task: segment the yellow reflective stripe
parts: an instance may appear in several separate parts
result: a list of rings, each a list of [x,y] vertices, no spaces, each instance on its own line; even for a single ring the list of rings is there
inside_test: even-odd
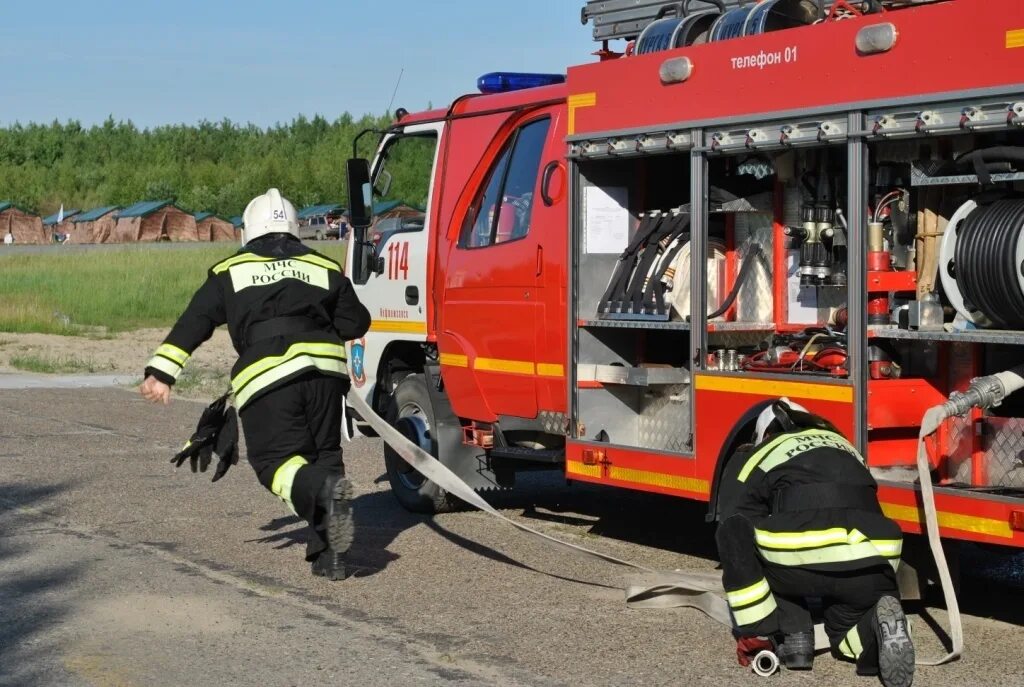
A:
[[[588,465],[581,462],[582,461],[566,460],[566,473],[570,475],[576,475],[594,478],[598,478],[602,477],[602,465]]]
[[[392,333],[423,334],[427,334],[427,326],[426,322],[395,320],[374,320],[370,326],[369,331],[373,332]]]
[[[473,363],[474,369],[483,371],[530,375],[534,375],[534,363],[527,361],[521,361],[487,358],[476,358]]]
[[[839,646],[840,652],[849,658],[855,659],[859,657],[863,651],[863,647],[856,624],[854,625],[841,642]]]
[[[564,377],[564,368],[562,364],[541,363],[537,363],[536,368],[538,375],[544,377]]]
[[[266,357],[250,365],[237,374],[232,381],[232,385],[237,390],[244,386],[254,378],[298,355],[305,354],[336,357],[344,360],[345,356],[344,348],[341,344],[325,343],[303,343],[299,342],[290,346],[285,353],[279,356]]]
[[[255,379],[240,389],[233,384],[235,390],[235,399],[238,407],[244,406],[255,394],[273,384],[289,376],[306,368],[313,367],[322,371],[343,374],[347,372],[345,359],[329,358],[307,355],[300,355],[264,372]]]
[[[468,356],[460,354],[446,353],[440,353],[440,364],[442,365],[454,367],[468,368]]]
[[[769,442],[748,459],[738,477],[739,482],[745,482],[755,467],[767,472],[806,451],[818,448],[832,448],[850,453],[863,463],[864,459],[848,441],[840,435],[826,430],[807,430],[799,433],[783,435]]]
[[[1024,47],[1024,29],[1017,29],[1013,30],[1008,30],[1005,35],[1005,45],[1006,49],[1011,49]]]
[[[728,602],[731,607],[742,607],[753,603],[761,599],[771,592],[767,579],[763,578],[761,580],[745,588],[731,592],[727,591],[726,595]]]
[[[227,270],[234,265],[241,264],[247,262],[266,262],[281,259],[274,257],[262,257],[247,252],[246,254],[236,255],[226,259],[214,266],[212,270],[215,274],[219,274]]]
[[[940,528],[979,533],[1009,539],[1013,538],[1013,530],[1007,520],[1000,520],[945,511],[941,511],[937,514]],[[884,516],[894,520],[920,524],[921,516],[917,506],[906,506],[894,503],[880,502]]]
[[[147,366],[162,371],[176,380],[182,369],[182,366],[168,359],[158,355],[151,358],[147,364]]]
[[[477,370],[483,371],[556,378],[565,377],[564,366],[560,364],[550,363],[536,363],[529,361],[523,361],[489,358],[477,358],[473,360],[471,365],[468,355],[449,353],[441,353],[440,358],[440,363],[445,366],[465,368],[472,367]]]
[[[597,96],[596,92],[591,92],[571,95],[567,98],[567,134],[570,135],[574,134],[576,130],[576,110],[579,108],[592,107],[596,105],[597,101]]]
[[[763,458],[767,455],[777,446],[786,440],[787,436],[779,436],[774,439],[750,456],[738,476],[738,481],[745,482],[753,470]]]
[[[745,626],[754,624],[766,618],[777,609],[777,605],[773,595],[769,595],[764,601],[748,608],[732,611],[737,626]]]
[[[755,538],[758,545],[776,549],[797,549],[821,547],[834,544],[859,543],[866,540],[865,536],[857,530],[849,531],[841,527],[824,530],[797,532],[777,532],[755,529]]]
[[[294,256],[286,259],[293,259],[302,261],[317,265],[330,270],[341,272],[341,267],[335,262],[329,259],[324,258],[314,254],[307,254],[305,255]]]
[[[901,540],[885,540],[881,541],[868,541],[852,544],[835,545],[812,549],[789,551],[778,551],[767,549],[759,549],[761,556],[769,562],[787,566],[799,566],[850,562],[875,557],[885,557],[895,569],[898,565],[902,544]]]
[[[616,466],[612,465],[608,469],[608,479],[632,483],[691,492],[701,494],[710,494],[709,481],[696,478]]]
[[[695,376],[694,385],[697,390],[726,392],[764,396],[777,398],[785,396],[795,400],[807,399],[843,403],[854,403],[854,389],[852,385],[829,384],[798,382],[788,382],[777,380],[750,379],[745,376],[736,377],[702,374]]]
[[[303,466],[308,465],[308,461],[304,458],[300,456],[294,456],[284,463],[275,471],[272,482],[271,491],[285,502],[289,509],[297,515],[291,497],[291,493],[296,473]]]
[[[163,343],[155,352],[156,355],[161,355],[172,360],[183,367],[191,355],[182,349],[167,343]]]

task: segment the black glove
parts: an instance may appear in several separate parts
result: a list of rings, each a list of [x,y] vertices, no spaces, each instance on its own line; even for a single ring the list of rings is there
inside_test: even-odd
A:
[[[212,402],[204,411],[194,433],[185,446],[169,461],[179,467],[189,458],[193,474],[198,471],[205,472],[210,464],[215,443],[226,422],[225,408],[230,392]],[[234,431],[237,435],[237,423]]]
[[[237,413],[234,407],[230,407],[225,414],[224,424],[218,435],[214,450],[220,459],[211,482],[216,482],[224,476],[230,467],[238,462],[238,424]]]

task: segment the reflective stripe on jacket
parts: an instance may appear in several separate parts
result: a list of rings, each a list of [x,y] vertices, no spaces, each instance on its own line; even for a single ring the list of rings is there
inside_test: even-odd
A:
[[[194,350],[211,336],[216,327],[225,323],[239,357],[232,370],[231,383],[239,410],[256,397],[297,377],[311,372],[344,377],[347,373],[344,342],[364,336],[370,324],[370,314],[359,301],[348,279],[337,262],[315,252],[288,234],[271,234],[252,241],[235,255],[219,262],[209,269],[207,277],[163,343],[157,349],[147,365],[145,373],[171,385],[176,381]],[[293,318],[308,325],[292,330],[288,319],[288,332],[250,341],[250,328],[279,318]]]
[[[753,449],[748,457],[736,456],[742,463],[730,484],[724,484],[722,519],[738,514],[746,516],[755,527],[755,542],[760,557],[769,564],[833,571],[855,570],[881,565],[898,566],[902,548],[902,534],[898,526],[870,503],[854,508],[830,504],[828,494],[835,494],[835,488],[868,491],[868,498],[877,485],[860,454],[852,444],[839,434],[827,430],[810,429],[773,436]],[[777,509],[778,497],[791,487],[811,497],[805,507]],[[815,485],[821,485],[820,506],[815,497]]]

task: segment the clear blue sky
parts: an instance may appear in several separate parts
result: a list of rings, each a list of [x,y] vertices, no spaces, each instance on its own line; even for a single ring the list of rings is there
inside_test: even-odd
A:
[[[5,4],[0,30],[0,123],[77,119],[91,125],[111,115],[144,126],[225,118],[264,125],[319,113],[332,120],[342,112],[383,114],[401,69],[405,70],[394,105],[413,110],[442,105],[474,87],[476,77],[488,71],[564,71],[565,66],[593,60],[590,27],[579,24],[582,0],[168,0],[32,0]]]

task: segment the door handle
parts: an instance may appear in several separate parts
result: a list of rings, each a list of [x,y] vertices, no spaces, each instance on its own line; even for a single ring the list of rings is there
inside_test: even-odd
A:
[[[408,286],[405,291],[405,299],[408,306],[417,305],[419,300],[418,287],[414,286]]]
[[[540,190],[543,203],[547,207],[551,207],[555,201],[549,193],[549,189],[554,172],[559,169],[560,164],[558,160],[553,160],[546,165],[543,171]]]
[[[536,252],[536,276],[541,276],[543,269],[543,247],[538,244]]]

